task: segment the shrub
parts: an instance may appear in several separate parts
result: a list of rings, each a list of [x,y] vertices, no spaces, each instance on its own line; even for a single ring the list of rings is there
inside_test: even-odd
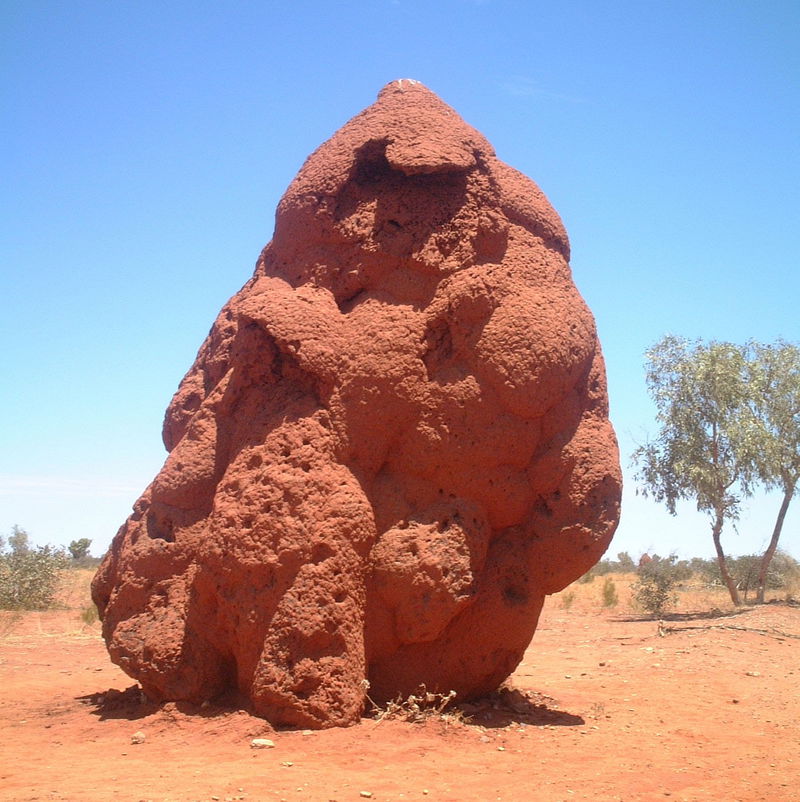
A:
[[[563,609],[568,611],[572,605],[575,599],[575,595],[576,595],[574,591],[568,591],[561,596],[561,606]]]
[[[634,600],[641,608],[655,616],[661,616],[669,606],[676,604],[677,598],[675,588],[680,581],[687,578],[690,574],[690,570],[686,561],[678,562],[675,554],[666,559],[655,555],[651,560],[642,562],[637,569],[638,580],[632,587]]]
[[[617,606],[619,600],[615,582],[609,577],[607,577],[604,582],[602,589],[602,594],[603,606],[607,608]]]
[[[16,526],[8,540],[11,550],[6,550],[5,545],[0,538],[0,608],[12,610],[29,610],[44,609],[53,606],[55,596],[59,588],[60,571],[70,563],[64,550],[47,545],[34,548],[29,545],[28,536],[25,531]]]

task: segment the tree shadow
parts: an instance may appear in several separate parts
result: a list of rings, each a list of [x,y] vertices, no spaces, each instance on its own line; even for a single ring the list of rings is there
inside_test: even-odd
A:
[[[619,617],[617,620],[621,622],[633,623],[667,621],[674,622],[704,620],[736,617],[746,613],[752,608],[748,607],[743,607],[738,609],[724,611],[717,608],[712,608],[706,611],[700,611],[681,613],[674,612],[670,613],[666,612],[659,616],[648,615]]]

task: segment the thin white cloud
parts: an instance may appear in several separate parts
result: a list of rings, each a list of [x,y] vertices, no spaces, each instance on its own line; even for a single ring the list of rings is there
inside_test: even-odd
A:
[[[53,495],[61,497],[129,497],[140,493],[144,487],[125,481],[115,481],[94,477],[76,479],[76,478],[52,476],[20,476],[0,473],[0,496],[32,496]]]
[[[549,91],[545,88],[535,79],[528,76],[517,76],[508,77],[501,85],[502,90],[507,94],[517,97],[525,97],[529,98],[536,97],[547,99],[563,101],[571,103],[585,103],[585,99],[578,97],[556,92]]]

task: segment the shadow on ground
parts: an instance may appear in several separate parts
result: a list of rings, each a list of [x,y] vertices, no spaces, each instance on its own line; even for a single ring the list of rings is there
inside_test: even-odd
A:
[[[138,720],[152,715],[164,709],[164,704],[150,700],[138,685],[134,684],[123,691],[112,689],[75,698],[80,702],[93,708],[91,712],[102,721],[113,719]],[[199,705],[180,701],[169,704],[177,711],[188,716],[209,719],[225,714],[240,711],[242,706],[233,698],[222,697],[213,703]]]
[[[630,623],[641,622],[650,622],[665,621],[676,622],[715,619],[736,617],[744,614],[752,608],[747,607],[743,607],[738,609],[724,611],[717,608],[712,608],[707,611],[699,611],[683,613],[672,613],[666,612],[659,616],[648,615],[640,616],[627,616],[618,618],[617,620]]]
[[[503,687],[494,693],[480,699],[467,703],[461,703],[456,706],[470,719],[470,723],[492,728],[500,728],[515,724],[522,724],[534,726],[582,726],[586,723],[583,717],[558,709],[554,699],[535,692]]]
[[[469,702],[457,703],[438,713],[422,710],[418,720],[440,716],[444,718],[450,714],[462,714],[464,723],[491,728],[501,728],[516,724],[535,726],[581,726],[586,723],[582,717],[559,709],[554,699],[535,692],[503,687],[494,693]],[[133,685],[122,691],[113,689],[77,697],[77,701],[92,708],[91,712],[101,720],[125,720],[134,721],[146,718],[163,710],[165,705],[149,700],[138,685]],[[183,715],[209,719],[236,712],[242,712],[244,706],[232,698],[221,698],[210,704],[197,705],[186,702],[167,703]],[[406,718],[400,709],[399,714],[385,717],[400,719]],[[378,710],[366,716],[370,718],[382,717]]]

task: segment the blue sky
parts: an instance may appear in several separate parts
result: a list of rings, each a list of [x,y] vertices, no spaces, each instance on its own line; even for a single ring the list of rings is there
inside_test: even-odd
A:
[[[666,333],[711,339],[800,340],[798,257],[800,246],[800,6],[796,1],[553,2],[486,0],[311,2],[115,2],[0,2],[0,290],[5,301],[0,321],[0,534],[19,523],[39,544],[91,537],[100,554],[166,456],[159,437],[163,412],[220,307],[249,277],[259,251],[271,237],[276,203],[307,155],[395,78],[412,76],[429,86],[491,141],[500,157],[536,180],[564,219],[572,242],[574,279],[595,314],[608,366],[612,410],[627,478],[622,521],[610,554],[623,550],[709,556],[713,552],[707,521],[688,506],[675,518],[636,494],[628,459],[634,447],[657,431],[643,373],[643,351]],[[770,534],[779,499],[759,496],[748,507],[738,530],[723,536],[732,554],[759,550]],[[783,545],[800,558],[800,500],[785,523]]]

